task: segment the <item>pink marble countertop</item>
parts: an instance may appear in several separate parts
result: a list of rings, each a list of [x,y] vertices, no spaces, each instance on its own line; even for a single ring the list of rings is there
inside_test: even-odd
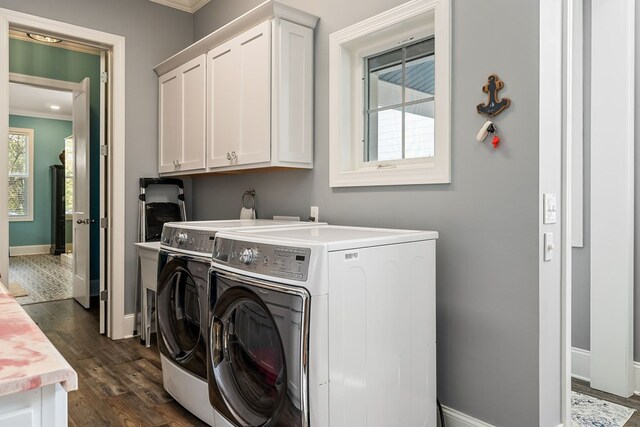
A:
[[[76,390],[78,386],[77,374],[30,317],[8,292],[6,288],[0,282],[0,396],[28,390],[52,384],[59,383],[67,392]]]

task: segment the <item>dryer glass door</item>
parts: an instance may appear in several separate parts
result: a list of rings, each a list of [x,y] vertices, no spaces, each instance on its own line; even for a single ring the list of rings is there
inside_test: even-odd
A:
[[[217,387],[227,407],[227,413],[239,426],[306,426],[306,415],[302,405],[301,360],[303,356],[302,323],[302,297],[278,294],[260,289],[237,286],[228,287],[218,279],[218,290],[222,291],[214,308],[210,331],[211,364]],[[282,313],[294,313],[295,320],[290,314],[286,321],[282,321]],[[281,299],[274,303],[274,297]]]

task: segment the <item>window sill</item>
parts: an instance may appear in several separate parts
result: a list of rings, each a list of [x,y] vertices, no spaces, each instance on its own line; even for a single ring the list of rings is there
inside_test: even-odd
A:
[[[369,167],[332,173],[330,180],[330,187],[386,186],[393,185],[406,185],[437,184],[450,183],[450,178],[448,170],[438,170],[434,162],[427,161],[418,163],[392,165],[383,168]]]
[[[34,221],[33,216],[27,216],[11,217],[10,215],[9,220],[9,222],[32,222]]]

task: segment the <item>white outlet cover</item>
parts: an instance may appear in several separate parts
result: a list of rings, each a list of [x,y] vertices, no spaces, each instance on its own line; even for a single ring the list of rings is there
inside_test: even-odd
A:
[[[553,193],[544,193],[543,196],[543,224],[553,224],[557,223],[558,210],[557,203],[557,195]]]

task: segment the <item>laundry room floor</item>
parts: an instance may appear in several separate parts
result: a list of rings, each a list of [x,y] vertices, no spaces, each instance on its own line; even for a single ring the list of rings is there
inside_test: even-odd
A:
[[[69,415],[69,426],[190,426],[207,426],[177,403],[163,388],[159,355],[154,341],[149,349],[141,345],[138,338],[114,341],[99,334],[98,329],[99,310],[97,304],[91,304],[94,308],[86,310],[72,299],[27,305],[23,307],[60,352],[77,372],[79,388],[68,395]]]

